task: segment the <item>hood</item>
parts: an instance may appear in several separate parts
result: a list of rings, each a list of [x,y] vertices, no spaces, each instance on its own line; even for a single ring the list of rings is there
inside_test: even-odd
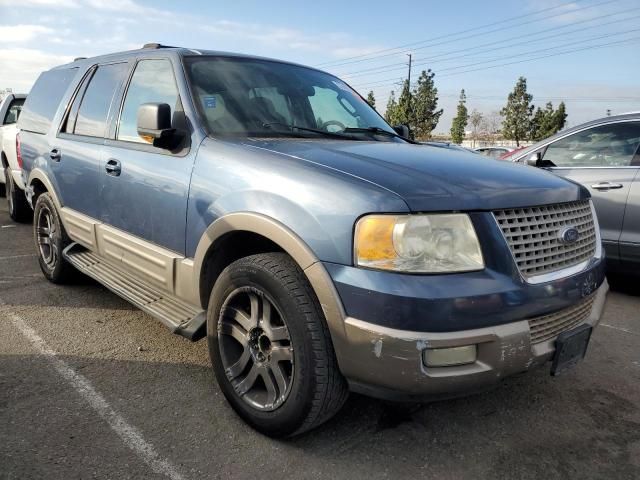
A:
[[[589,193],[584,187],[537,168],[490,159],[479,155],[429,146],[390,142],[363,141],[276,139],[245,139],[242,143],[247,147],[262,149],[335,170],[374,183],[401,196],[412,211],[483,210],[530,206],[573,201],[588,197]]]

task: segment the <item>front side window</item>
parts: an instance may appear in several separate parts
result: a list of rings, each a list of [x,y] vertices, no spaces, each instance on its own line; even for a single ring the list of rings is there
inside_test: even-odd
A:
[[[73,130],[73,134],[94,137],[105,137],[106,129],[110,109],[114,96],[122,81],[127,70],[127,63],[117,63],[119,64],[102,65],[97,68],[92,77],[82,98],[78,111],[75,126]]]
[[[126,95],[118,126],[117,139],[124,141],[144,143],[150,143],[138,135],[137,128],[137,113],[140,106],[145,103],[167,103],[171,108],[171,112],[175,113],[178,106],[179,97],[170,61],[163,59],[156,60],[142,60],[137,64],[129,86]]]
[[[393,129],[354,91],[342,81],[328,74],[308,68],[274,61],[229,57],[186,57],[185,63],[195,102],[200,110],[210,132],[215,135],[260,136],[318,136],[316,133],[343,134],[347,139],[362,132],[354,132],[347,129],[381,129],[393,134]],[[299,130],[294,127],[321,131],[317,132]]]
[[[624,122],[598,126],[581,131],[563,138],[553,143],[549,144],[543,156],[543,160],[554,166],[561,167],[619,167],[631,165],[640,145],[640,122]]]
[[[3,123],[5,125],[15,124],[17,121],[22,109],[25,99],[15,99],[11,104],[8,110]]]

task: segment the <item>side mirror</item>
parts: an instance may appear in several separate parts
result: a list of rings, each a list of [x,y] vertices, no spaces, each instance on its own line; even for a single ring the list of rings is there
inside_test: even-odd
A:
[[[171,109],[169,105],[165,103],[144,103],[138,108],[137,117],[137,131],[140,136],[145,137],[150,137],[155,140],[170,137],[176,132],[171,126]]]
[[[538,167],[541,165],[542,161],[542,157],[541,152],[536,152],[532,154],[526,159],[526,164],[532,166]]]
[[[408,139],[410,134],[409,129],[407,125],[396,125],[398,126],[393,126],[394,131],[399,135],[403,137]]]

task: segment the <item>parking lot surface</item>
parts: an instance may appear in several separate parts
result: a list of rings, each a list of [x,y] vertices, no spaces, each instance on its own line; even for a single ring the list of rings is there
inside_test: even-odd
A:
[[[69,287],[49,284],[40,273],[33,244],[31,225],[19,225],[10,221],[3,198],[0,209],[0,479],[151,478],[191,479],[216,478],[333,478],[366,479],[389,478],[509,478],[536,479],[597,478],[640,479],[640,282],[616,277],[601,326],[595,331],[586,360],[569,373],[553,379],[545,368],[505,381],[493,391],[471,397],[423,405],[397,405],[353,395],[339,415],[320,428],[296,439],[275,441],[255,433],[233,413],[217,387],[210,366],[205,341],[193,343],[172,334],[158,322],[86,278]]]

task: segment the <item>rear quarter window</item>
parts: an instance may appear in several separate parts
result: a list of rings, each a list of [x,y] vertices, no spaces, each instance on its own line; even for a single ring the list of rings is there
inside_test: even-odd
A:
[[[18,128],[24,130],[42,134],[46,134],[57,111],[61,100],[63,96],[78,71],[77,67],[67,69],[51,70],[41,74],[30,92],[24,105],[18,121]]]

